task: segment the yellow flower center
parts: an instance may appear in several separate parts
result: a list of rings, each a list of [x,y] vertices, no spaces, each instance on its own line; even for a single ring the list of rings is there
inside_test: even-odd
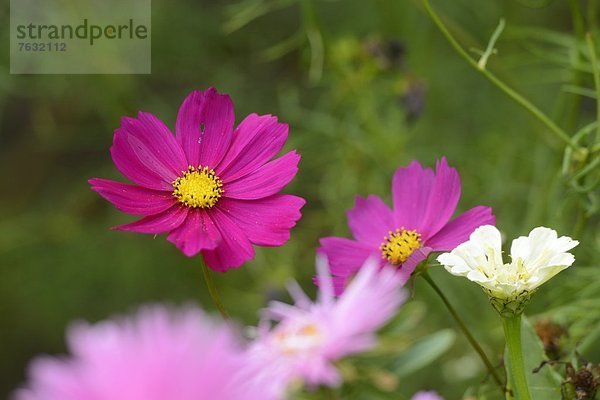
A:
[[[382,257],[392,264],[397,265],[404,263],[415,250],[422,247],[421,235],[414,230],[406,230],[402,227],[388,233],[380,247],[382,253]]]
[[[198,166],[198,168],[189,166],[187,171],[182,171],[182,176],[177,178],[173,183],[173,191],[172,195],[181,203],[189,207],[196,208],[211,208],[218,202],[224,191],[222,187],[223,185],[221,179],[215,174],[214,170],[207,167]]]
[[[303,354],[319,346],[323,339],[323,335],[318,326],[314,323],[308,323],[294,328],[280,331],[275,334],[275,341],[283,355],[290,355]]]

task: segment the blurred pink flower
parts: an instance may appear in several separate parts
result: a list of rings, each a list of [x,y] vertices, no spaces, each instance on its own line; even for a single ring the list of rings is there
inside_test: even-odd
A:
[[[357,197],[355,207],[348,212],[348,224],[355,240],[338,237],[328,237],[321,239],[319,251],[327,256],[337,293],[341,292],[349,280],[369,257],[376,257],[382,265],[391,265],[397,267],[404,283],[409,279],[416,266],[433,251],[449,251],[468,239],[470,234],[479,226],[496,223],[490,207],[480,206],[474,207],[450,221],[458,203],[461,191],[460,179],[456,169],[449,167],[444,156],[436,165],[436,171],[421,166],[419,162],[414,161],[407,167],[400,167],[394,175],[392,183],[393,209],[389,208],[379,196],[371,195],[366,198]]]
[[[89,181],[93,189],[124,213],[145,216],[138,221],[114,228],[120,230],[151,234],[169,233],[166,239],[173,243],[186,255],[191,257],[201,252],[210,268],[221,271],[240,266],[243,262],[254,257],[253,245],[266,246],[279,246],[289,240],[290,230],[301,217],[300,209],[306,202],[300,197],[278,194],[296,175],[300,156],[294,151],[270,161],[285,145],[289,127],[270,115],[249,114],[234,131],[234,107],[229,95],[220,95],[213,87],[205,91],[194,91],[184,101],[177,116],[175,137],[163,122],[150,113],[140,112],[137,118],[123,117],[119,128],[115,132],[111,152],[114,163],[120,172],[136,185],[131,185],[98,178]]]
[[[433,391],[420,391],[415,394],[411,399],[412,400],[445,400],[436,393],[438,392]]]
[[[293,381],[304,382],[310,386],[324,385],[335,386],[341,384],[341,377],[333,362],[346,356],[372,348],[376,343],[375,331],[384,325],[394,316],[406,297],[396,270],[387,268],[381,269],[375,260],[369,259],[341,297],[335,299],[332,284],[325,261],[318,262],[320,284],[317,302],[312,302],[295,282],[290,288],[290,292],[295,301],[295,306],[274,301],[265,311],[258,333],[258,337],[248,350],[249,373],[257,385],[263,387],[269,395],[281,398]],[[271,328],[271,320],[279,323]]]
[[[14,400],[196,400],[200,399],[223,400],[237,399],[244,400],[257,400],[268,399],[262,392],[245,385],[237,378],[237,373],[244,364],[243,350],[239,347],[234,334],[228,326],[215,324],[197,308],[189,308],[174,312],[162,306],[143,308],[132,318],[122,318],[101,322],[94,325],[79,322],[68,331],[68,343],[72,356],[60,358],[46,356],[34,360],[29,369],[29,384],[15,393]]]

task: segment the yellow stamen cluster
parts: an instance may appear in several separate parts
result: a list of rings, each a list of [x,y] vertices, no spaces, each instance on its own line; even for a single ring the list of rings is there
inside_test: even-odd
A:
[[[392,264],[397,265],[404,263],[415,250],[422,247],[421,235],[414,230],[405,230],[403,227],[393,232],[389,231],[388,236],[385,237],[383,242],[380,247],[382,253],[382,257]]]
[[[214,170],[207,167],[198,166],[198,168],[189,166],[187,171],[182,171],[182,176],[177,178],[173,183],[174,190],[172,194],[179,202],[189,207],[196,208],[211,208],[216,204],[224,192],[221,179],[215,174]]]
[[[311,323],[289,330],[280,331],[275,334],[275,340],[281,352],[286,355],[293,355],[309,351],[320,344],[322,340],[322,333],[318,326],[314,323]]]

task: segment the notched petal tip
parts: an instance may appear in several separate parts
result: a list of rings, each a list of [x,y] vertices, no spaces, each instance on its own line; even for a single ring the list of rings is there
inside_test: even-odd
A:
[[[102,180],[102,178],[91,178],[87,180],[87,181],[90,186],[90,189],[96,191],[98,191],[98,185],[100,185]]]
[[[492,239],[497,240],[501,238],[501,234],[499,230],[493,225],[482,225],[476,228],[470,236],[470,240],[474,240],[479,241],[485,239]]]

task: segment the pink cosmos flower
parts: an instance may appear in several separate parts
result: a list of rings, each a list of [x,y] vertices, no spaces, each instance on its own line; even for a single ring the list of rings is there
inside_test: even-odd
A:
[[[399,276],[394,269],[386,268],[380,269],[379,264],[369,259],[341,297],[335,299],[332,284],[325,261],[317,262],[321,282],[317,302],[312,302],[296,283],[290,287],[290,292],[295,301],[295,306],[274,301],[267,309],[258,331],[258,337],[248,350],[248,367],[255,384],[264,388],[267,394],[281,399],[292,381],[302,381],[312,386],[321,385],[336,386],[341,383],[341,377],[333,363],[348,355],[366,350],[374,346],[376,341],[375,331],[391,319],[406,298]],[[275,327],[271,327],[271,320],[279,322]]]
[[[123,212],[145,217],[135,222],[114,229],[151,234],[168,233],[167,239],[173,243],[186,255],[191,257],[201,252],[210,267],[221,272],[238,266],[255,255],[252,244],[262,246],[279,246],[289,240],[290,230],[301,216],[299,209],[306,203],[301,197],[278,194],[296,175],[300,156],[294,151],[270,161],[285,145],[289,127],[270,115],[249,114],[234,130],[234,109],[230,96],[219,94],[213,87],[205,91],[194,91],[185,99],[178,113],[174,136],[163,122],[150,113],[140,112],[137,118],[123,117],[119,128],[115,132],[111,152],[114,163],[120,172],[136,185],[132,185],[96,178],[89,181],[93,189]]]
[[[354,240],[337,237],[328,237],[321,239],[319,251],[327,256],[337,293],[341,292],[348,281],[369,257],[377,257],[382,265],[391,265],[397,267],[404,283],[408,280],[418,263],[425,259],[431,251],[449,251],[468,239],[469,235],[479,226],[496,223],[490,207],[476,206],[450,221],[458,203],[461,191],[460,179],[456,169],[449,167],[444,157],[436,165],[436,171],[421,166],[419,162],[414,161],[407,167],[400,167],[394,175],[392,183],[393,209],[389,208],[378,196],[371,195],[366,198],[357,197],[355,207],[348,212],[348,221]]]
[[[100,322],[94,325],[82,323],[72,326],[67,335],[71,356],[61,358],[45,357],[34,360],[29,369],[29,384],[15,393],[14,400],[192,400],[204,399],[225,400],[257,400],[270,399],[255,387],[244,385],[237,375],[245,363],[242,350],[239,346],[231,329],[225,325],[217,325],[196,308],[189,308],[176,311],[159,306],[141,309],[135,317]]]
[[[415,394],[411,399],[412,400],[444,400],[443,398],[439,396],[437,392],[433,391],[420,391]]]

